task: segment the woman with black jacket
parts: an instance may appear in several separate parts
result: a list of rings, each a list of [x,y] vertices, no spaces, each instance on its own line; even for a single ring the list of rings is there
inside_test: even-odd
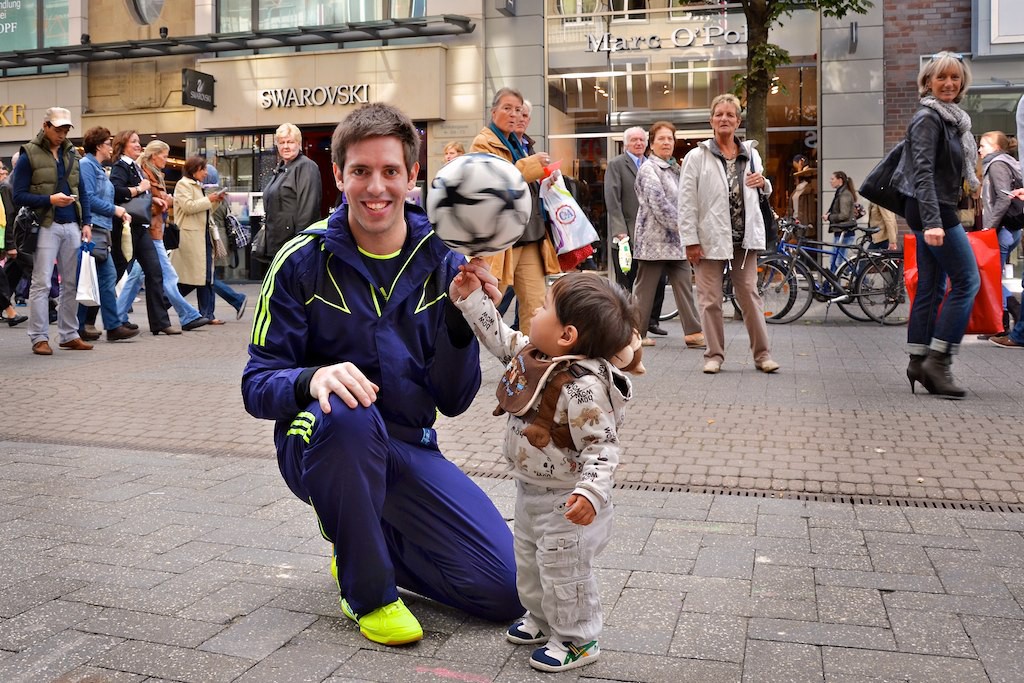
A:
[[[285,243],[301,231],[320,220],[322,191],[320,171],[315,162],[303,154],[301,133],[295,125],[286,122],[277,129],[275,136],[280,162],[271,179],[263,191],[263,197],[266,246],[265,259],[271,260]]]
[[[975,171],[978,155],[969,115],[958,106],[971,81],[971,73],[960,54],[939,51],[923,66],[918,77],[920,108],[913,117],[907,132],[905,149],[893,180],[894,186],[907,196],[905,217],[916,238],[918,285],[908,323],[908,350],[911,358],[906,372],[913,391],[916,382],[922,383],[929,392],[952,398],[962,398],[967,392],[955,384],[951,371],[952,357],[958,352],[980,284],[977,264],[965,231],[958,218],[957,207],[963,183],[974,193],[981,186]],[[948,277],[951,291],[943,302]]]
[[[852,179],[844,171],[837,171],[832,174],[830,182],[835,192],[829,211],[824,214],[823,220],[829,223],[829,231],[833,233],[836,246],[831,257],[830,269],[834,274],[841,263],[845,262],[846,247],[853,242],[857,223],[854,206],[857,196]]]
[[[172,327],[168,312],[170,304],[164,292],[163,275],[158,254],[148,229],[149,210],[142,216],[133,214],[131,226],[133,256],[142,268],[145,279],[145,290],[149,327],[152,334],[181,334],[180,328]],[[136,161],[143,149],[136,131],[128,130],[117,133],[114,138],[113,153],[114,162],[110,174],[110,180],[114,187],[114,204],[123,204],[136,197],[146,197],[153,201],[150,191],[150,183],[143,175]],[[112,238],[112,251],[119,279],[129,265],[121,249],[121,237],[116,225]]]

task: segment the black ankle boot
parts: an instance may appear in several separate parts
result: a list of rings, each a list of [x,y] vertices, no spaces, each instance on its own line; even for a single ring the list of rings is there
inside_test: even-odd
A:
[[[926,356],[922,355],[911,354],[909,363],[906,371],[908,380],[910,381],[912,392],[916,394],[915,383],[920,382],[931,394],[933,391],[926,383],[921,370],[921,366]]]
[[[961,398],[966,395],[966,391],[955,384],[951,371],[951,354],[930,350],[921,365],[921,383],[932,393],[952,398]]]

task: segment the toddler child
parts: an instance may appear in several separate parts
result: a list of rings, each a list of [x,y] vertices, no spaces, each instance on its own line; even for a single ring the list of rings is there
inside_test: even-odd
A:
[[[610,499],[614,472],[621,450],[617,435],[632,388],[624,371],[641,372],[637,309],[624,289],[597,275],[577,272],[564,275],[547,291],[543,306],[536,310],[529,338],[505,325],[488,295],[497,296],[496,281],[480,258],[471,260],[453,280],[448,292],[484,346],[507,366],[497,389],[498,408],[494,414],[510,413],[503,450],[517,484],[514,529],[518,597],[528,612],[508,629],[507,639],[513,643],[542,645],[531,653],[530,666],[541,671],[562,671],[593,663],[599,656],[598,639],[603,622],[597,582],[592,569],[593,558],[607,545],[612,531],[613,509]]]

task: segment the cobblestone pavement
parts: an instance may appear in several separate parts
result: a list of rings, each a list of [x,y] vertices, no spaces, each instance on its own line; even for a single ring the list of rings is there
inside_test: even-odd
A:
[[[649,374],[638,379],[623,438],[628,448],[615,495],[618,518],[615,538],[597,563],[606,617],[600,662],[565,674],[537,674],[527,667],[528,649],[504,642],[502,628],[413,597],[409,601],[428,633],[422,643],[399,650],[373,646],[340,614],[331,590],[327,553],[308,508],[291,496],[277,474],[268,425],[245,416],[237,388],[251,313],[241,322],[169,338],[144,334],[131,343],[98,343],[96,350],[34,357],[23,329],[0,329],[0,360],[7,371],[4,429],[0,450],[0,681],[507,681],[560,680],[880,683],[902,681],[1019,681],[1024,662],[1024,490],[1022,429],[1024,354],[969,339],[954,369],[971,395],[958,403],[910,393],[903,377],[902,330],[852,323],[820,311],[806,323],[769,328],[780,373],[769,377],[752,369],[740,323],[727,324],[728,358],[720,376],[703,376],[700,352],[683,349],[680,330],[645,354]],[[499,476],[501,419],[490,416],[498,365],[486,358],[484,388],[468,415],[440,422],[442,445],[511,517],[513,486]],[[915,498],[892,505],[825,500],[830,493]]]

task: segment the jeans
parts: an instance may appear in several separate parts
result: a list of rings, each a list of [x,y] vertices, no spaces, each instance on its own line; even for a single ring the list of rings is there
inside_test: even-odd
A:
[[[33,344],[49,340],[49,296],[55,259],[61,280],[58,308],[58,328],[59,342],[63,343],[78,338],[77,304],[76,300],[78,259],[81,243],[81,232],[77,223],[54,223],[40,229],[36,251],[34,255],[32,276],[28,301],[29,305],[28,334]]]
[[[962,224],[946,230],[943,244],[937,247],[926,245],[922,231],[915,230],[918,268],[918,286],[908,322],[908,353],[923,356],[929,349],[948,354],[957,353],[968,323],[975,297],[980,287],[980,278],[975,257]],[[951,290],[943,303],[948,275]]]
[[[120,294],[117,299],[117,314],[121,324],[128,323],[128,311],[142,287],[144,276],[144,272],[139,262],[133,260],[130,265],[127,278]]]
[[[855,236],[855,231],[843,231],[845,232],[835,233],[833,243],[837,246],[832,254],[829,267],[831,272],[835,273],[842,263],[846,261],[846,246],[853,243]]]
[[[116,285],[116,269],[113,258],[109,254],[104,261],[96,260],[97,278],[100,295],[100,312],[102,316],[104,329],[110,331],[120,326],[123,322],[118,314],[117,297],[115,289]],[[89,322],[90,311],[98,307],[87,307],[83,305],[78,305],[78,317],[79,329]]]
[[[1005,266],[1009,261],[1009,257],[1012,253],[1020,244],[1023,230],[1011,231],[999,226],[997,230],[997,234],[1001,257],[1000,266]],[[1007,298],[1011,296],[1011,292],[1004,286],[1003,291],[1004,311]]]
[[[245,295],[235,290],[215,276],[213,280],[212,287],[214,293],[222,298],[237,311],[241,308],[245,301],[246,297]],[[207,318],[213,319],[213,311],[212,307]]]
[[[187,324],[199,318],[200,314],[178,291],[178,277],[169,260],[165,249],[162,240],[152,240],[153,244],[160,262],[164,292],[177,314],[182,325]],[[136,260],[129,271],[129,277],[118,300],[118,314],[122,322],[128,322],[127,312],[142,286],[142,268]]]
[[[181,324],[185,325],[199,318],[202,314],[187,301],[179,290],[178,276],[170,261],[162,240],[154,240],[161,263],[163,274],[163,284],[166,295],[178,315]]]

